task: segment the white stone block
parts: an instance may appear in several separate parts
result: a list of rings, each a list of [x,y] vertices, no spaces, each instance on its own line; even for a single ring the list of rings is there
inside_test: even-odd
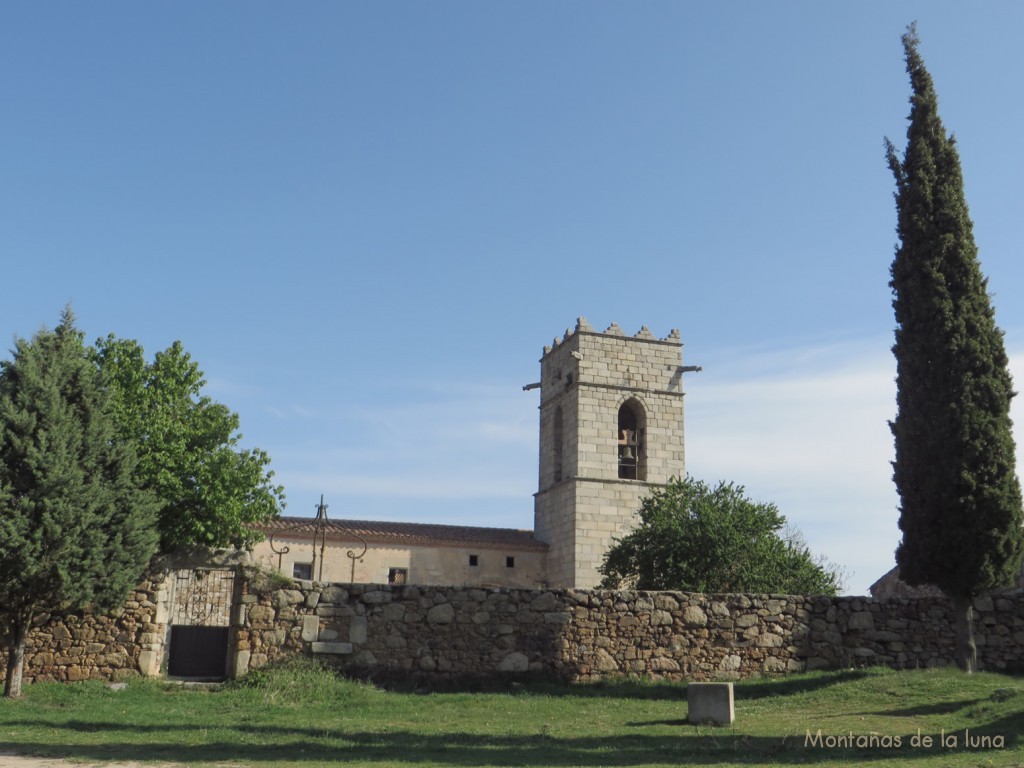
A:
[[[235,654],[233,674],[235,678],[243,676],[249,671],[249,667],[251,654],[250,650],[242,650]]]
[[[303,641],[308,642],[316,642],[319,638],[319,617],[315,615],[308,615],[302,617],[302,625],[301,636]]]
[[[160,657],[161,655],[157,650],[141,650],[138,661],[139,671],[143,676],[151,677],[160,675]]]
[[[733,682],[716,682],[714,683],[691,683],[687,684],[688,721],[695,724],[710,723],[717,725],[731,725],[734,721],[734,697]]]
[[[353,650],[352,644],[345,642],[314,642],[312,645],[312,650],[314,654],[351,654]]]

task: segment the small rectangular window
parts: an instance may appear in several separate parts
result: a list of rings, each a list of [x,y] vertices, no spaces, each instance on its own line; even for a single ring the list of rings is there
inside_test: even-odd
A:
[[[304,580],[312,580],[312,563],[293,563],[293,578]]]
[[[391,584],[402,585],[407,584],[408,574],[408,569],[404,568],[389,568],[388,583]]]
[[[477,567],[479,564],[479,560],[478,555],[474,554],[469,554],[469,567]]]
[[[506,568],[515,568],[515,556],[506,556]]]

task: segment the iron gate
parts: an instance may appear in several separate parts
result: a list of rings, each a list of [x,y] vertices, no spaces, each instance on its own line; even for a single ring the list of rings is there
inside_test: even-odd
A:
[[[234,580],[234,570],[178,570],[174,575],[168,668],[168,676],[195,679],[224,679],[227,673],[228,647]]]

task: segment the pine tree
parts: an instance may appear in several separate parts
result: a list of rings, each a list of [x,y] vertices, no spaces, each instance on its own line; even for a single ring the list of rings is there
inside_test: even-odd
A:
[[[154,497],[139,489],[134,473],[135,461],[132,443],[118,442],[101,374],[90,360],[68,309],[55,331],[41,331],[30,341],[17,339],[12,360],[0,363],[0,622],[8,655],[5,696],[20,696],[26,634],[37,616],[81,609],[106,610],[119,604],[138,581],[157,547]]]
[[[1002,333],[995,324],[994,313],[980,267],[964,193],[960,161],[953,136],[948,136],[939,117],[936,91],[918,49],[919,41],[913,24],[902,38],[912,91],[906,152],[900,161],[891,142],[886,141],[888,162],[895,176],[899,242],[891,270],[896,326],[894,352],[897,362],[897,415],[891,426],[895,440],[894,480],[901,500],[900,528],[903,534],[896,556],[901,578],[911,584],[934,584],[952,599],[956,616],[958,664],[968,672],[977,668],[972,629],[972,598],[985,591],[1007,585],[1019,567],[1023,543],[1021,492],[1015,472],[1015,457],[1009,410],[1013,393]]]

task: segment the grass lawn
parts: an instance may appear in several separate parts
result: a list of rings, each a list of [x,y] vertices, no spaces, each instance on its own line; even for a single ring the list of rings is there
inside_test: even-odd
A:
[[[719,728],[686,724],[685,685],[635,682],[565,687],[529,685],[501,693],[398,693],[339,679],[306,663],[258,674],[216,690],[193,690],[164,682],[138,681],[119,691],[100,683],[27,685],[21,701],[0,700],[0,751],[92,761],[131,760],[287,768],[332,765],[407,766],[586,766],[697,765],[702,766],[815,764],[819,765],[1024,766],[1024,678],[984,673],[968,677],[950,669],[895,672],[879,669],[817,673],[736,683],[736,724]],[[930,736],[931,746],[913,740]]]

